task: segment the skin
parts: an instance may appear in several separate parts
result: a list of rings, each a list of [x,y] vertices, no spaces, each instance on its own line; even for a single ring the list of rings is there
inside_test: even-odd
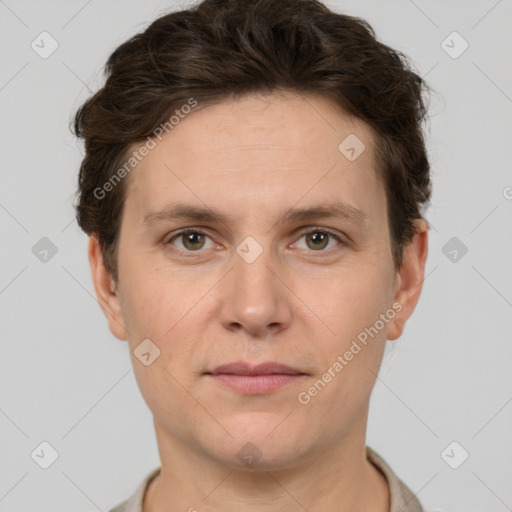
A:
[[[389,491],[385,478],[365,457],[365,440],[370,396],[382,359],[386,341],[399,338],[420,297],[427,253],[428,226],[421,218],[416,221],[417,233],[405,249],[402,267],[396,272],[393,265],[384,187],[376,172],[373,131],[327,99],[314,95],[302,96],[291,92],[255,95],[194,110],[144,158],[130,176],[119,239],[119,281],[114,283],[104,264],[96,236],[89,237],[89,257],[97,296],[114,336],[129,343],[135,375],[142,394],[153,415],[162,468],[146,494],[143,510],[154,512],[195,509],[199,511],[289,511],[362,510],[389,511]],[[254,364],[275,360],[307,374],[290,385],[264,395],[243,395],[213,382],[204,373],[218,365],[242,360]],[[371,326],[397,301],[402,310],[305,406],[296,397],[319,379],[365,328]],[[324,218],[276,223],[284,210],[317,205],[327,201],[339,201],[364,211],[366,221],[358,223],[339,218]],[[170,219],[144,226],[144,216],[176,202],[212,208],[234,218],[227,222]],[[349,161],[337,147],[350,134],[356,134],[367,148],[355,161]],[[162,351],[150,366],[142,365],[132,351],[147,337]],[[264,249],[256,260],[249,264],[237,254],[236,247],[249,235]],[[255,445],[261,458],[249,468],[236,454],[247,442]],[[187,237],[171,237],[182,228],[198,228],[208,236],[186,245]],[[333,237],[318,248],[306,234],[321,232],[331,230],[342,242]]]

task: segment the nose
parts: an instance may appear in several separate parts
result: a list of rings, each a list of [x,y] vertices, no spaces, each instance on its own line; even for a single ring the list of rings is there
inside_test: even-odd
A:
[[[265,249],[256,260],[249,263],[235,253],[233,259],[233,268],[221,282],[222,288],[220,293],[221,307],[221,321],[224,328],[233,332],[244,331],[252,337],[266,338],[270,335],[275,335],[289,326],[292,316],[292,295],[285,285],[286,280],[283,271],[273,260],[270,249]]]

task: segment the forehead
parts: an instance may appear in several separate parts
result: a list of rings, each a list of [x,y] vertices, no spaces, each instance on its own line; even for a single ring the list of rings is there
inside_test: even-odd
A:
[[[139,216],[168,203],[170,199],[188,200],[221,208],[225,203],[244,213],[250,204],[257,208],[266,203],[266,208],[283,206],[300,201],[333,201],[342,200],[361,209],[369,208],[383,192],[374,161],[374,137],[371,129],[360,121],[348,115],[332,101],[322,97],[292,93],[275,93],[268,95],[252,95],[203,107],[199,104],[191,113],[183,117],[156,145],[135,168],[128,187],[126,203],[137,210]]]

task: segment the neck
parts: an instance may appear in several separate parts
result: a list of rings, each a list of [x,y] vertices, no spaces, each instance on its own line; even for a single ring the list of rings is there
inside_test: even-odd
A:
[[[159,426],[155,424],[161,460],[161,471],[149,486],[144,499],[143,512],[170,512],[179,511],[202,512],[237,512],[241,509],[247,512],[291,512],[299,509],[314,512],[333,510],[344,512],[359,510],[375,512],[388,512],[390,505],[389,489],[386,479],[374,465],[367,460],[364,435],[356,441],[348,438],[341,446],[331,447],[323,453],[315,453],[314,457],[305,457],[292,467],[282,468],[260,469],[256,467],[240,469],[224,464],[193,451],[188,446],[169,438]]]

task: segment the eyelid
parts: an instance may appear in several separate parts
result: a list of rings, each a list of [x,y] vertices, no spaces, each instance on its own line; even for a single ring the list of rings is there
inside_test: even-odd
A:
[[[307,234],[313,232],[321,232],[329,234],[341,240],[341,234],[330,228],[314,225],[316,226],[308,226],[304,228],[300,228],[298,234],[302,236],[302,235]]]
[[[302,229],[297,233],[298,238],[292,245],[296,244],[304,235],[317,232],[324,233],[328,234],[331,237],[335,238],[338,243],[338,247],[332,248],[327,250],[317,251],[311,250],[310,252],[314,253],[323,254],[329,254],[334,251],[338,250],[341,247],[345,246],[349,243],[342,235],[335,231],[329,228],[318,226],[309,226]]]
[[[311,250],[312,253],[317,252],[320,254],[327,254],[340,248],[347,245],[348,243],[342,235],[329,228],[318,226],[309,226],[302,228],[293,236],[298,238],[291,245],[296,244],[300,238],[307,234],[318,232],[325,233],[334,238],[338,241],[339,246],[328,250],[317,251]],[[205,251],[201,249],[195,251],[185,251],[176,247],[172,243],[172,241],[179,237],[188,233],[195,233],[209,238],[213,241],[212,237],[210,236],[205,228],[186,227],[176,232],[171,233],[169,237],[165,237],[162,242],[163,247],[172,246],[176,251],[190,255],[198,254]]]
[[[189,233],[199,234],[209,238],[213,241],[212,237],[208,233],[204,228],[200,228],[188,227],[189,228],[184,228],[176,232],[170,233],[170,236],[165,236],[161,244],[165,247],[170,245],[171,246],[178,251],[182,253],[186,253],[191,254],[205,252],[201,250],[193,251],[184,251],[176,247],[172,243],[172,241],[180,237]]]

